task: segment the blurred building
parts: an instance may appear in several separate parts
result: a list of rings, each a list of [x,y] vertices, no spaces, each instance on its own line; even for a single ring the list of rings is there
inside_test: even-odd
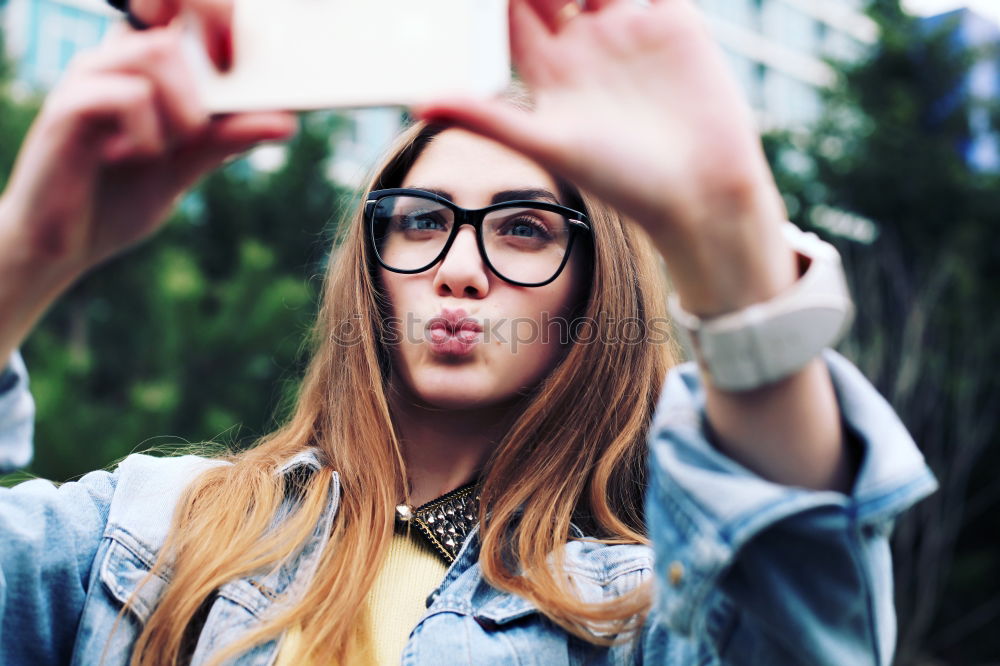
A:
[[[834,82],[836,76],[828,61],[854,61],[864,56],[869,48],[878,38],[878,26],[863,13],[864,0],[696,0],[707,16],[711,28],[727,54],[765,129],[805,127],[818,118],[822,111],[821,90]]]
[[[16,89],[22,92],[47,90],[55,83],[75,53],[83,49],[91,48],[99,42],[108,28],[116,18],[117,13],[102,0],[7,0],[0,3],[1,18],[7,54],[16,65]]]
[[[403,119],[403,110],[398,107],[381,107],[345,111],[349,124],[348,130],[339,136],[334,150],[335,158],[329,166],[328,172],[332,181],[351,187],[361,187],[365,184],[376,161],[388,148],[402,127]]]
[[[969,119],[970,135],[960,148],[968,163],[978,169],[985,171],[1000,171],[1000,127],[994,119],[993,107],[1000,103],[1000,27],[993,21],[969,9],[963,8],[924,19],[924,25],[931,30],[944,29],[950,31],[956,47],[962,49],[973,49],[976,53],[974,63],[963,80],[957,84],[953,100],[971,99],[974,105]],[[943,100],[946,108],[949,100]]]

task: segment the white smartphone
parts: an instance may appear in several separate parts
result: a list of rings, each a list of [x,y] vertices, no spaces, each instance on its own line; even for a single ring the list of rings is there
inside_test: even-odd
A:
[[[510,79],[507,0],[236,0],[233,19],[233,65],[230,71],[221,74],[211,65],[193,24],[188,26],[185,50],[195,72],[202,103],[212,112],[267,110],[303,110],[324,108],[414,104],[449,95],[489,96],[504,90]]]

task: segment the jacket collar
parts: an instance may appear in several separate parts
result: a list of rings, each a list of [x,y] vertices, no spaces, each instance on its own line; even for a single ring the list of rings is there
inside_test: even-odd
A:
[[[472,482],[449,492],[413,510],[412,523],[417,526],[418,531],[438,555],[449,565],[454,562],[459,552],[478,527],[478,515],[480,498],[478,490],[478,482]],[[286,475],[303,471],[316,472],[322,465],[315,449],[310,448],[292,456],[279,466],[277,474]],[[570,532],[572,538],[586,538],[583,532],[577,525],[570,523]],[[339,476],[335,481],[331,502],[339,502]]]
[[[304,468],[313,471],[318,471],[322,467],[317,454],[314,448],[309,448],[289,458],[277,468],[278,475],[285,475],[293,471]]]

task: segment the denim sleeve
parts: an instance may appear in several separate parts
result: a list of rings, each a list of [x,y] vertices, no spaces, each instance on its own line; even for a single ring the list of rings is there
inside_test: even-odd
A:
[[[11,488],[0,488],[0,664],[13,666],[28,665],[66,664],[70,662],[77,629],[91,580],[90,573],[105,526],[116,479],[115,475],[104,471],[90,473],[77,481],[57,486],[48,481],[32,480]]]
[[[665,634],[685,637],[707,663],[830,666],[890,666],[897,635],[889,538],[896,516],[936,489],[937,483],[913,441],[890,406],[852,364],[831,350],[823,354],[831,374],[848,435],[864,455],[850,495],[785,486],[767,481],[719,452],[708,440],[703,391],[696,368],[690,363],[673,371],[664,385],[650,434],[650,482],[647,497],[647,521],[655,552],[655,604],[646,625],[645,663],[668,662]]]
[[[34,418],[34,403],[28,388],[27,372],[19,354],[15,352],[0,372],[0,473],[6,473],[24,467],[31,461]]]
[[[10,488],[0,488],[0,664],[7,666],[65,664],[70,662],[77,628],[90,582],[90,572],[107,519],[116,476],[106,472],[94,472],[75,482],[57,486],[44,480],[32,480]],[[20,465],[29,459],[33,409],[22,362],[15,356],[0,393],[0,445],[5,463]]]

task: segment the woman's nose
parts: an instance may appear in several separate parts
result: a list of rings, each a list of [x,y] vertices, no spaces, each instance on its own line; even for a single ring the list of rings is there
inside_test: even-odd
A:
[[[481,298],[486,296],[489,290],[489,271],[480,254],[477,244],[475,230],[470,226],[459,229],[453,242],[446,255],[437,266],[434,281],[435,292],[441,295]]]

